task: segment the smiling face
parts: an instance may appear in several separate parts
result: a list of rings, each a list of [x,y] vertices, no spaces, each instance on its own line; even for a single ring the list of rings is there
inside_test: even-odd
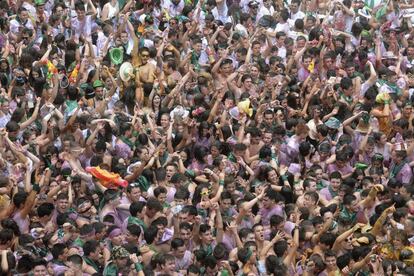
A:
[[[274,170],[270,170],[268,173],[268,181],[273,184],[277,184],[278,182],[278,178],[277,174]]]
[[[164,114],[161,116],[160,123],[163,128],[168,128],[169,126],[170,116],[168,114]]]
[[[68,210],[69,206],[68,201],[67,199],[59,199],[57,202],[57,206],[56,204],[57,209],[60,213],[64,213]]]
[[[325,262],[326,264],[328,269],[331,270],[335,269],[336,267],[336,257],[332,256],[328,256],[325,258]]]
[[[142,51],[140,55],[142,63],[142,64],[146,64],[148,62],[150,55],[151,54],[147,51],[146,50]]]
[[[81,9],[76,9],[76,12],[78,20],[81,21],[85,18],[85,15],[86,13],[84,9],[83,10]]]
[[[138,202],[141,196],[141,189],[138,187],[133,187],[129,193],[126,194],[128,194],[128,198],[133,202]]]

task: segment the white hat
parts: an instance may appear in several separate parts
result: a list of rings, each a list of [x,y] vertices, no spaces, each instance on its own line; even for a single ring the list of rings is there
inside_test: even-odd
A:
[[[132,75],[134,70],[132,64],[129,62],[124,62],[121,66],[119,70],[120,77],[124,82],[128,82],[131,78],[131,73]]]
[[[189,111],[185,109],[181,106],[177,106],[170,112],[170,116],[171,118],[178,117],[184,118],[188,117],[189,113]]]

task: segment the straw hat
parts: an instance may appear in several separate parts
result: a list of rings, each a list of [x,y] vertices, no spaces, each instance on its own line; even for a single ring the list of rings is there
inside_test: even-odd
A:
[[[134,70],[132,64],[129,62],[124,62],[121,66],[119,70],[120,77],[124,82],[128,82],[131,78],[131,74],[133,74]]]

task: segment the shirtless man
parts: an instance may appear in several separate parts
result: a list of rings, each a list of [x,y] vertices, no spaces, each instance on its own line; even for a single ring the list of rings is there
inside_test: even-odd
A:
[[[255,128],[253,128],[250,132],[250,142],[248,145],[248,149],[249,157],[251,158],[256,155],[259,154],[260,149],[262,148],[264,144],[261,140],[261,133],[259,129]]]
[[[220,58],[213,67],[212,69],[212,73],[215,80],[215,85],[218,87],[224,87],[224,89],[228,90],[228,80],[233,80],[237,75],[236,73],[236,76],[232,76],[233,68],[233,61],[227,57],[228,53],[228,49],[222,53],[222,55]]]
[[[144,96],[144,105],[147,105],[149,95],[150,95],[156,76],[156,66],[153,64],[149,62],[150,54],[148,47],[144,47],[139,50],[139,58],[140,62],[138,66],[136,68],[136,83],[140,85],[142,85]]]

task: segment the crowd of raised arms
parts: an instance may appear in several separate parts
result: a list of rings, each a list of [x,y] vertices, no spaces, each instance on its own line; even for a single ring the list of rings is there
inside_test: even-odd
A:
[[[0,0],[0,275],[57,276],[267,276],[369,276],[414,275],[414,0],[13,0]]]

